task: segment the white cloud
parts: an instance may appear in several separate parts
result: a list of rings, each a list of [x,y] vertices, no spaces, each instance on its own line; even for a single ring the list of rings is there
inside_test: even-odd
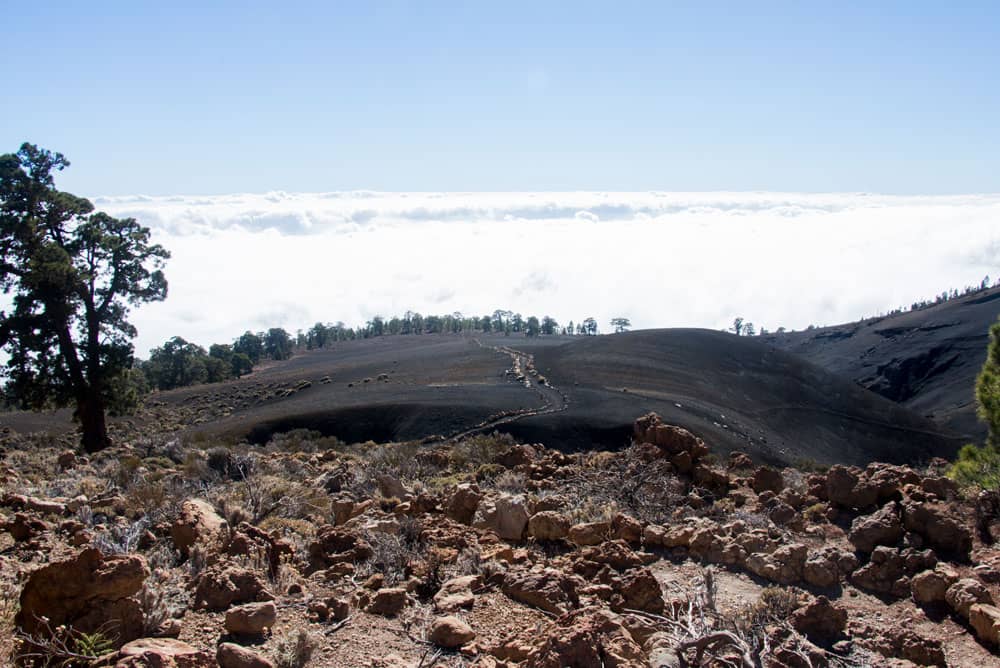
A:
[[[283,192],[202,197],[120,197],[95,199],[97,207],[119,216],[136,216],[174,255],[167,268],[171,295],[165,303],[143,306],[133,317],[140,331],[139,354],[175,334],[203,344],[230,340],[248,327],[283,326],[293,330],[319,320],[358,324],[377,314],[465,312],[481,315],[500,308],[566,321],[595,316],[604,328],[611,317],[624,314],[638,327],[677,326],[725,327],[736,314],[770,328],[827,324],[856,319],[1000,273],[1000,195],[898,197],[858,194],[733,193],[389,193],[355,192],[300,194]]]

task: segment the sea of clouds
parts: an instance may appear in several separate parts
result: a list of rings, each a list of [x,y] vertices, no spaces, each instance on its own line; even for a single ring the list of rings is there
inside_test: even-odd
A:
[[[293,331],[319,321],[359,325],[376,315],[390,316],[404,312],[486,314],[500,308],[535,316],[551,315],[561,323],[595,317],[606,331],[611,317],[628,316],[636,328],[687,326],[725,328],[738,315],[765,327],[796,329],[857,319],[1000,275],[1000,195],[907,197],[861,194],[598,192],[490,193],[411,193],[343,192],[308,194],[278,192],[216,196],[116,197],[94,198],[98,210],[139,219],[173,255],[166,270],[171,292],[166,302],[143,306],[132,317],[141,332],[136,351],[141,356],[174,334],[203,345],[231,340],[244,330],[280,326]]]

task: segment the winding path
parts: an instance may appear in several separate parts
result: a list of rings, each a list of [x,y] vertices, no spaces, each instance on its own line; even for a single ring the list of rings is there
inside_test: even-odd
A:
[[[476,344],[484,348],[488,347],[497,352],[508,355],[511,359],[511,367],[504,373],[511,382],[520,382],[526,389],[535,391],[542,399],[542,407],[509,412],[488,419],[469,429],[453,434],[445,439],[446,442],[454,442],[475,434],[490,430],[502,425],[509,424],[527,417],[563,412],[568,407],[569,399],[562,391],[551,384],[537,372],[532,355],[507,346],[487,346],[478,339],[474,339]]]

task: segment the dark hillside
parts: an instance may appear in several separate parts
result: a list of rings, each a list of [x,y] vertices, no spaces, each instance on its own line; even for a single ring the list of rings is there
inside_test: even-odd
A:
[[[767,461],[791,463],[801,461],[866,463],[873,460],[920,462],[936,455],[951,455],[960,443],[944,437],[934,423],[819,367],[759,341],[709,330],[685,329],[643,331],[600,337],[467,337],[451,335],[396,336],[341,343],[332,348],[305,352],[239,380],[155,393],[139,415],[126,421],[143,431],[178,431],[198,440],[267,442],[271,435],[305,427],[349,442],[403,440],[454,435],[481,427],[509,432],[520,438],[572,451],[627,446],[634,418],[652,410],[706,438],[720,454],[739,448]],[[0,423],[20,431],[70,427],[64,411],[55,415],[5,414]],[[527,383],[518,381],[512,369],[516,360],[523,371],[528,361],[523,353],[534,355],[536,367],[552,384],[542,387],[529,374]]]
[[[981,441],[985,436],[985,426],[976,418],[973,391],[975,379],[985,359],[989,327],[1000,315],[1000,288],[994,288],[923,309],[898,315],[800,332],[768,335],[763,338],[767,343],[801,356],[934,420],[945,429],[961,436],[967,441]]]
[[[814,460],[821,462],[920,461],[933,456],[952,454],[958,442],[943,435],[934,423],[819,367],[754,340],[707,329],[645,330],[602,337],[580,337],[567,344],[552,346],[543,341],[525,343],[525,348],[534,353],[539,371],[569,396],[569,406],[563,413],[527,418],[509,426],[513,434],[565,447],[616,437],[623,443],[634,416],[652,409],[669,422],[682,425],[705,437],[721,450],[742,449],[771,462]]]

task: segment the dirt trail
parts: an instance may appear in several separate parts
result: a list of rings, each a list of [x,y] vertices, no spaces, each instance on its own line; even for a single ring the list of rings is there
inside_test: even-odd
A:
[[[568,397],[559,389],[551,385],[534,367],[534,356],[507,346],[487,346],[477,339],[473,340],[481,347],[488,347],[497,352],[508,355],[511,359],[511,368],[504,373],[511,381],[523,384],[526,389],[532,390],[538,394],[543,402],[541,407],[510,412],[493,417],[471,428],[452,435],[444,440],[451,442],[532,416],[556,413],[566,410],[569,403]]]

